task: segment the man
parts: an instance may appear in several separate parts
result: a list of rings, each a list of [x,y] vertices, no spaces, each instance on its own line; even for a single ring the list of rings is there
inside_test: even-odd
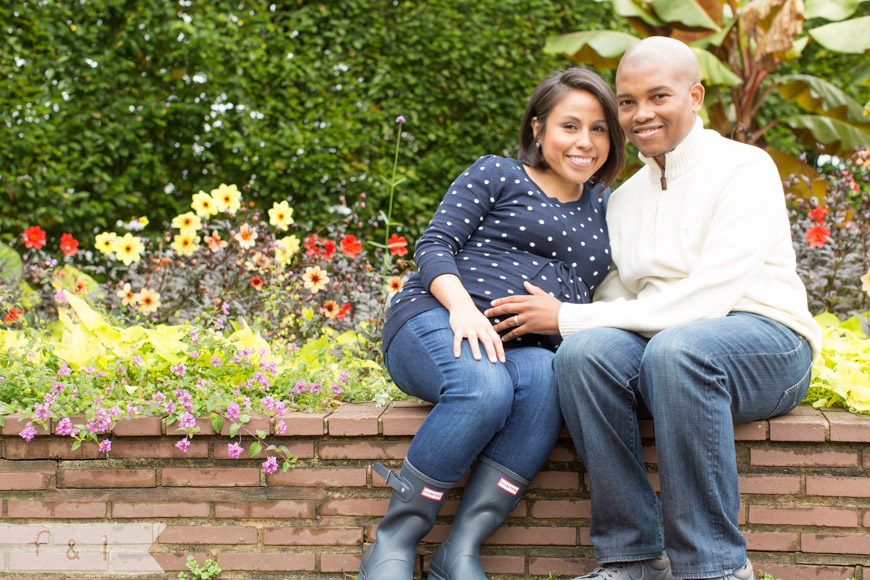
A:
[[[562,304],[529,285],[530,296],[499,298],[486,313],[488,317],[517,313],[495,327],[508,340],[527,332],[559,332],[566,337],[554,360],[563,415],[590,478],[592,509],[591,537],[600,567],[582,578],[605,580],[670,580],[676,578],[754,579],[738,523],[739,493],[732,423],[763,419],[789,411],[801,401],[810,383],[812,359],[820,350],[821,334],[807,308],[805,289],[797,276],[781,182],[773,162],[762,149],[731,141],[703,127],[698,115],[705,96],[695,55],[683,42],[654,36],[638,43],[623,55],[615,77],[621,124],[646,165],[611,195],[607,215],[614,265],[591,304]],[[653,417],[661,488],[661,502],[649,482],[641,454],[637,417]]]

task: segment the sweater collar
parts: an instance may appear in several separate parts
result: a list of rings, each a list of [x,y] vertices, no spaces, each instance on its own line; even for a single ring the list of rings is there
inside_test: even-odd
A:
[[[700,158],[702,151],[702,141],[704,133],[703,123],[698,116],[693,127],[685,138],[671,151],[665,154],[665,174],[668,180],[675,179],[690,171]],[[639,154],[640,159],[653,170],[652,175],[659,179],[663,171],[654,158]]]

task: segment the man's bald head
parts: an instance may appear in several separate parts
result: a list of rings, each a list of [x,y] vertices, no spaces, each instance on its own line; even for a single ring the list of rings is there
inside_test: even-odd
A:
[[[626,51],[620,61],[617,71],[617,75],[626,69],[640,65],[653,65],[666,68],[671,73],[689,86],[700,83],[700,71],[697,59],[692,49],[682,42],[668,37],[655,36],[643,39]]]
[[[691,48],[679,41],[665,37],[649,37],[639,42],[626,52],[620,61],[615,80],[620,123],[629,139],[644,155],[655,158],[663,168],[666,154],[674,149],[694,127],[697,115],[703,105],[704,89],[700,82],[700,75],[698,62]]]

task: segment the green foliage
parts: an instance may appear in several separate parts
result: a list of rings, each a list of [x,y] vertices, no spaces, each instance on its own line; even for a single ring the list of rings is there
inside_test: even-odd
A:
[[[701,79],[707,90],[702,114],[711,126],[722,134],[743,142],[764,145],[769,138],[785,141],[786,149],[794,150],[793,138],[782,139],[783,130],[795,136],[811,149],[820,144],[831,155],[845,155],[858,147],[870,145],[870,125],[866,116],[867,110],[851,94],[820,78],[801,73],[800,64],[822,49],[827,57],[842,53],[855,53],[840,62],[838,69],[843,70],[857,57],[866,59],[866,39],[858,32],[868,18],[855,11],[861,3],[854,0],[827,0],[824,6],[819,2],[810,2],[806,12],[800,3],[774,3],[739,0],[699,3],[693,0],[673,0],[665,2],[643,2],[639,0],[609,0],[614,13],[624,18],[640,37],[628,35],[620,31],[578,32],[549,39],[544,52],[563,55],[578,62],[595,62],[597,66],[614,67],[625,50],[645,36],[669,36],[690,44],[699,58]],[[843,19],[832,24],[817,26],[820,18]],[[818,18],[804,30],[803,22],[808,13]],[[810,37],[819,44],[807,50]],[[777,76],[790,67],[792,75]],[[848,78],[844,74],[827,78]],[[795,114],[805,111],[811,115]]]
[[[279,3],[202,1],[176,3],[159,0],[25,1],[0,6],[4,48],[0,53],[0,119],[11,138],[0,140],[0,236],[7,241],[35,222],[56,237],[62,230],[82,239],[144,214],[157,224],[180,212],[194,192],[216,188],[220,182],[254,185],[261,202],[286,198],[311,223],[323,223],[342,194],[351,202],[366,194],[371,215],[384,206],[397,115],[404,115],[410,158],[399,173],[408,180],[400,186],[393,215],[405,223],[404,235],[417,235],[457,172],[480,154],[512,151],[524,103],[535,83],[559,64],[557,59],[540,56],[545,37],[574,29],[615,26],[613,19],[603,5],[562,0],[428,0],[424,1],[360,0]]]
[[[205,561],[201,567],[200,567],[192,556],[188,556],[186,564],[192,576],[188,576],[185,572],[179,572],[178,576],[178,580],[212,580],[216,578],[221,574],[222,570],[219,566],[216,561],[210,558]]]

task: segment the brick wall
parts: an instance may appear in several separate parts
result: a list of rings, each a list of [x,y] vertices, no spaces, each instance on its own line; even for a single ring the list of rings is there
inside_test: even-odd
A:
[[[70,440],[43,432],[28,443],[16,435],[24,424],[9,416],[0,434],[0,497],[2,509],[0,578],[115,578],[138,570],[134,577],[175,578],[189,555],[215,558],[224,570],[220,578],[268,579],[299,578],[341,578],[354,573],[364,548],[373,540],[376,524],[385,511],[391,490],[373,473],[372,464],[379,460],[396,469],[429,407],[398,401],[385,409],[367,405],[344,405],[331,414],[289,414],[287,434],[278,437],[268,419],[255,418],[255,427],[271,431],[270,442],[286,445],[299,460],[291,471],[265,475],[259,466],[263,458],[233,460],[227,456],[228,433],[215,434],[206,420],[185,454],[176,448],[174,430],[155,418],[121,421],[113,432],[111,455],[106,459],[91,443],[71,452]],[[783,580],[870,580],[870,418],[841,411],[818,411],[803,405],[786,417],[737,426],[736,443],[743,498],[740,517],[755,566]],[[590,506],[587,481],[569,439],[565,435],[515,511],[484,549],[485,568],[494,578],[546,578],[551,571],[570,577],[594,566],[589,537]],[[446,531],[459,502],[455,497],[446,504],[436,526],[420,547],[423,567]],[[653,485],[657,484],[655,450],[649,439],[646,456]],[[651,423],[643,429],[651,439]],[[160,565],[149,569],[146,561]]]

